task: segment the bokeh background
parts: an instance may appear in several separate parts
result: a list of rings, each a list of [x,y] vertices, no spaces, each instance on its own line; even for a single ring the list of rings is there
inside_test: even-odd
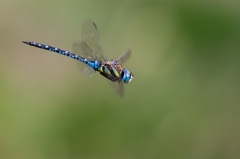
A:
[[[232,0],[212,1],[142,0],[103,0],[99,1],[89,0],[40,1],[34,0],[1,0],[0,5],[0,133],[0,159],[144,159],[170,158],[187,159],[240,159],[240,54],[240,5],[238,1]],[[73,42],[80,39],[82,22],[86,19],[91,19],[95,21],[98,27],[103,50],[108,58],[112,59],[120,55],[128,49],[132,48],[132,56],[125,66],[134,73],[135,77],[131,83],[125,85],[125,96],[122,100],[111,90],[106,79],[98,74],[92,77],[86,77],[81,74],[73,59],[22,44],[21,40],[38,42],[71,51]]]

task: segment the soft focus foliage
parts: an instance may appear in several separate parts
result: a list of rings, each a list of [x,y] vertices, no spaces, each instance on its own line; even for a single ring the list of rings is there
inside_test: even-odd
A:
[[[218,158],[229,159],[240,158],[240,114],[240,84],[240,5],[238,1],[229,0],[217,1],[188,1],[162,0],[150,1],[104,0],[100,1],[86,0],[44,1],[28,0],[2,0],[0,4],[0,100],[0,159],[7,159],[100,159],[155,159],[160,158],[207,159]],[[125,86],[125,96],[122,100],[111,90],[106,79],[98,74],[92,77],[84,77],[79,71],[74,60],[54,53],[24,45],[21,41],[33,41],[54,46],[71,51],[72,43],[80,39],[82,21],[88,18],[94,20],[98,26],[101,42],[106,55],[110,59],[114,59],[128,49],[132,48],[132,56],[125,66],[134,73],[134,80]]]

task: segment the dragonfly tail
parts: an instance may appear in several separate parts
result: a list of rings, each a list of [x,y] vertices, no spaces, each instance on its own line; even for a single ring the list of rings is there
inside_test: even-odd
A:
[[[43,44],[34,42],[21,41],[24,43],[28,45],[33,46],[38,48],[47,50],[52,52],[56,52],[56,53],[64,55],[80,61],[86,64],[87,64],[91,67],[96,70],[98,70],[100,66],[100,62],[98,61],[91,61],[78,55],[72,53],[58,48]]]

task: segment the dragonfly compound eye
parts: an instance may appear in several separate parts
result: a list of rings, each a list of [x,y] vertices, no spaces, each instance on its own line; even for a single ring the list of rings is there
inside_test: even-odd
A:
[[[132,75],[127,69],[125,69],[123,77],[123,82],[126,84],[130,82],[131,81],[133,76]]]

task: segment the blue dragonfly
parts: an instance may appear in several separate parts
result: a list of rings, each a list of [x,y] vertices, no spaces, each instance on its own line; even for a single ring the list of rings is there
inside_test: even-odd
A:
[[[123,68],[121,64],[124,64],[129,58],[131,54],[131,50],[128,50],[123,54],[117,58],[109,61],[104,54],[101,45],[99,38],[98,30],[96,24],[90,20],[86,20],[82,26],[82,30],[81,41],[73,44],[73,53],[54,47],[46,45],[40,43],[23,41],[22,42],[31,46],[37,47],[43,49],[58,53],[59,54],[67,56],[82,62],[80,69],[83,74],[89,76],[93,75],[97,71],[103,76],[110,80],[116,92],[121,96],[123,96],[124,90],[123,83],[127,84],[133,79],[134,75],[127,69]]]

